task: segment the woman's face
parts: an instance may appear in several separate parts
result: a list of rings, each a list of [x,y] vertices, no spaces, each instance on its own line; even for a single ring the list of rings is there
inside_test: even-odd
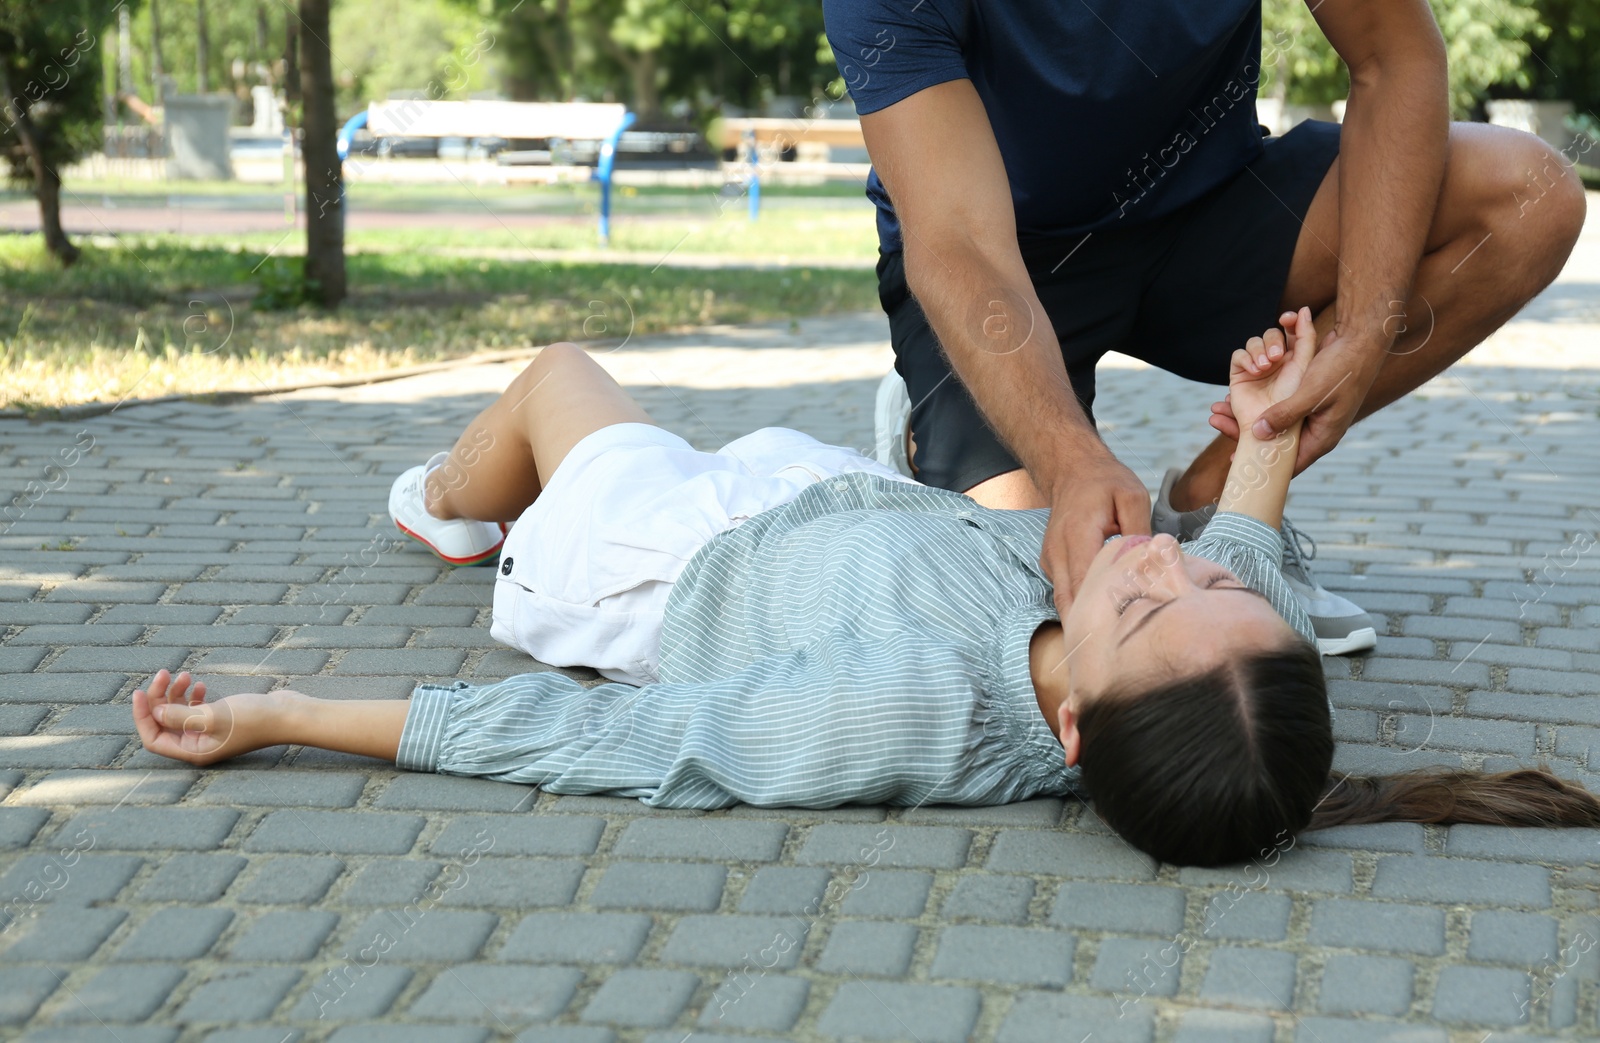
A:
[[[1093,561],[1062,624],[1070,689],[1062,710],[1075,714],[1080,706],[1112,688],[1141,691],[1204,671],[1252,652],[1282,645],[1290,628],[1265,597],[1244,584],[1228,570],[1204,558],[1183,554],[1172,535],[1126,537],[1108,542]]]

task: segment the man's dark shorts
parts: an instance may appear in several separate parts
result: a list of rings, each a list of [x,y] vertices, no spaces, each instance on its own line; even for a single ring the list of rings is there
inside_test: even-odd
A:
[[[1060,342],[1072,386],[1092,421],[1096,361],[1108,351],[1119,351],[1191,380],[1225,385],[1232,352],[1277,323],[1280,302],[1304,216],[1339,150],[1339,126],[1309,121],[1266,143],[1264,154],[1229,183],[1155,221],[1023,246],[1023,256],[1038,296]],[[905,379],[912,405],[916,477],[927,484],[960,492],[1020,466],[979,413],[968,391],[954,375],[921,308],[907,289],[901,252],[882,254],[877,266],[880,301],[889,319],[897,372]]]

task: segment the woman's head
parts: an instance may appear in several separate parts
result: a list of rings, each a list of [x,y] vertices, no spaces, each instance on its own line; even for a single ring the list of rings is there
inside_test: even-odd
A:
[[[1254,857],[1303,829],[1326,788],[1334,745],[1319,653],[1284,621],[1261,595],[1242,584],[1231,572],[1205,559],[1181,554],[1170,536],[1130,538],[1110,543],[1091,565],[1062,627],[1070,678],[1058,719],[1069,763],[1077,763],[1100,816],[1131,843],[1165,862],[1213,865]]]

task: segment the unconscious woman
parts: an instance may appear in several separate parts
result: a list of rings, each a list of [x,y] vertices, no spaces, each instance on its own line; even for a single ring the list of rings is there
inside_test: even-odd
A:
[[[661,428],[578,346],[550,345],[465,431],[454,447],[398,478],[389,503],[396,525],[452,564],[498,559],[491,633],[550,666],[590,666],[609,681],[591,687],[556,669],[518,675],[496,683],[419,684],[409,701],[323,700],[284,690],[205,701],[205,684],[162,672],[133,696],[134,721],[147,750],[202,766],[273,744],[299,744],[387,759],[406,769],[537,784],[552,793],[613,793],[661,807],[995,804],[1076,793],[1129,842],[1163,862],[1214,865],[1249,859],[1307,828],[1376,821],[1600,826],[1600,802],[1580,787],[1532,768],[1490,775],[1456,771],[1362,779],[1333,772],[1332,710],[1311,626],[1281,576],[1279,530],[1299,429],[1260,443],[1249,432],[1259,412],[1293,392],[1316,347],[1308,309],[1234,353],[1227,404],[1240,434],[1227,487],[1204,533],[1181,548],[1171,536],[1108,538],[1061,620],[1039,561],[1047,512],[986,510],[964,495],[920,485],[861,455],[782,428],[763,429],[707,454]]]

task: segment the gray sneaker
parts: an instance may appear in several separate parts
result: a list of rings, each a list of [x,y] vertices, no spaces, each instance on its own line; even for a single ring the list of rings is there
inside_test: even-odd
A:
[[[907,450],[911,404],[905,383],[896,370],[891,369],[880,382],[875,398],[874,425],[875,429],[874,456],[877,461],[907,477],[914,477]]]
[[[1182,472],[1175,467],[1165,473],[1159,492],[1153,501],[1150,521],[1152,534],[1166,533],[1173,536],[1181,542],[1187,542],[1198,537],[1217,509],[1214,504],[1189,511],[1178,512],[1170,505],[1170,491]]]
[[[1282,566],[1283,575],[1309,617],[1316,635],[1319,651],[1325,655],[1346,655],[1375,648],[1376,643],[1375,621],[1356,604],[1327,590],[1317,583],[1306,563],[1315,557],[1316,547],[1313,539],[1284,518],[1281,530],[1284,546]]]

